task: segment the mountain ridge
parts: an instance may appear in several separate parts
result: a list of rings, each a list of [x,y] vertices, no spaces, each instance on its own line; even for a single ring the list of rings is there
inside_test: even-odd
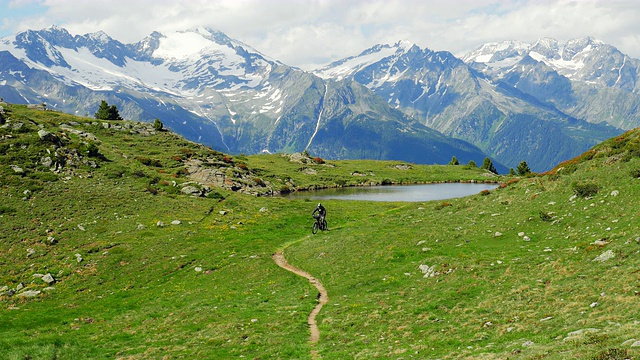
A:
[[[134,44],[123,44],[101,32],[73,36],[64,29],[56,26],[38,31],[31,30],[0,40],[0,52],[9,60],[0,69],[0,95],[12,102],[47,102],[50,107],[76,114],[92,114],[101,99],[117,104],[125,117],[147,121],[159,118],[169,127],[189,138],[222,151],[237,153],[312,151],[320,156],[352,156],[353,136],[345,136],[348,127],[361,121],[368,136],[361,141],[357,153],[369,156],[389,156],[400,153],[407,160],[425,163],[446,163],[452,156],[478,162],[488,155],[504,170],[526,160],[535,171],[542,171],[622,131],[594,119],[603,112],[589,108],[589,86],[576,83],[532,57],[525,58],[541,73],[558,79],[552,88],[542,93],[538,79],[530,79],[527,86],[517,86],[517,73],[508,78],[491,73],[487,64],[458,58],[445,51],[436,52],[404,40],[392,45],[377,45],[354,56],[339,60],[313,72],[307,72],[272,59],[249,46],[218,31],[201,28],[167,34],[155,32]],[[534,143],[551,144],[545,156],[521,143],[517,132],[532,121],[537,124],[528,127]],[[617,91],[602,90],[595,96],[625,98],[621,112],[632,113],[637,100],[618,85]],[[633,126],[630,115],[621,120],[621,115],[612,122],[616,127]],[[383,150],[385,146],[399,146],[404,143],[414,144],[409,149]],[[450,149],[453,153],[429,152],[435,146]],[[333,111],[324,108],[325,104],[339,104],[340,108]],[[582,42],[576,41],[572,48],[577,55]],[[334,86],[343,87],[339,92],[325,91]],[[365,86],[356,92],[351,82]],[[414,133],[408,143],[407,131],[410,127]],[[547,48],[552,49],[554,42],[548,39]],[[464,142],[451,142],[446,138],[453,138]]]

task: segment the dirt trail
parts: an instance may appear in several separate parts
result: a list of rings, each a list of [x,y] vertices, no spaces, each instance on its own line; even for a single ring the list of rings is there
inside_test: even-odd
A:
[[[277,265],[283,268],[307,279],[318,291],[318,303],[310,313],[307,321],[310,328],[310,342],[313,347],[318,342],[320,335],[316,321],[316,317],[322,308],[328,301],[328,295],[326,290],[320,282],[310,274],[289,264],[286,260],[282,252],[279,251],[273,254],[273,259]],[[312,358],[317,358],[319,356],[316,350],[312,348]]]

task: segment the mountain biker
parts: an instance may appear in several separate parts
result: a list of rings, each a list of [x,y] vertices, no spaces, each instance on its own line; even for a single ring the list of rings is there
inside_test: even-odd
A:
[[[321,203],[318,203],[317,207],[315,209],[312,213],[313,217],[315,218],[319,218],[319,223],[322,224],[325,219],[326,215],[326,210],[324,206],[323,207]],[[317,211],[318,215],[314,215]]]

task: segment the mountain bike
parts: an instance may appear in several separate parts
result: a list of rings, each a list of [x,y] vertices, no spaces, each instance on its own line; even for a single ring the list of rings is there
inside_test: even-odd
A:
[[[328,226],[325,218],[321,220],[323,221],[319,220],[322,218],[318,215],[314,215],[315,221],[312,226],[312,234],[316,234],[318,230],[324,231],[327,230]]]

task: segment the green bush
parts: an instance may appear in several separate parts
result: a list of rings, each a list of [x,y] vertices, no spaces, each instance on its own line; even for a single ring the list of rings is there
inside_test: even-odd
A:
[[[630,171],[630,175],[634,178],[640,178],[640,169],[634,169]]]
[[[590,197],[598,193],[599,189],[599,188],[596,184],[590,183],[575,183],[571,185],[575,194],[575,195],[584,198]]]

